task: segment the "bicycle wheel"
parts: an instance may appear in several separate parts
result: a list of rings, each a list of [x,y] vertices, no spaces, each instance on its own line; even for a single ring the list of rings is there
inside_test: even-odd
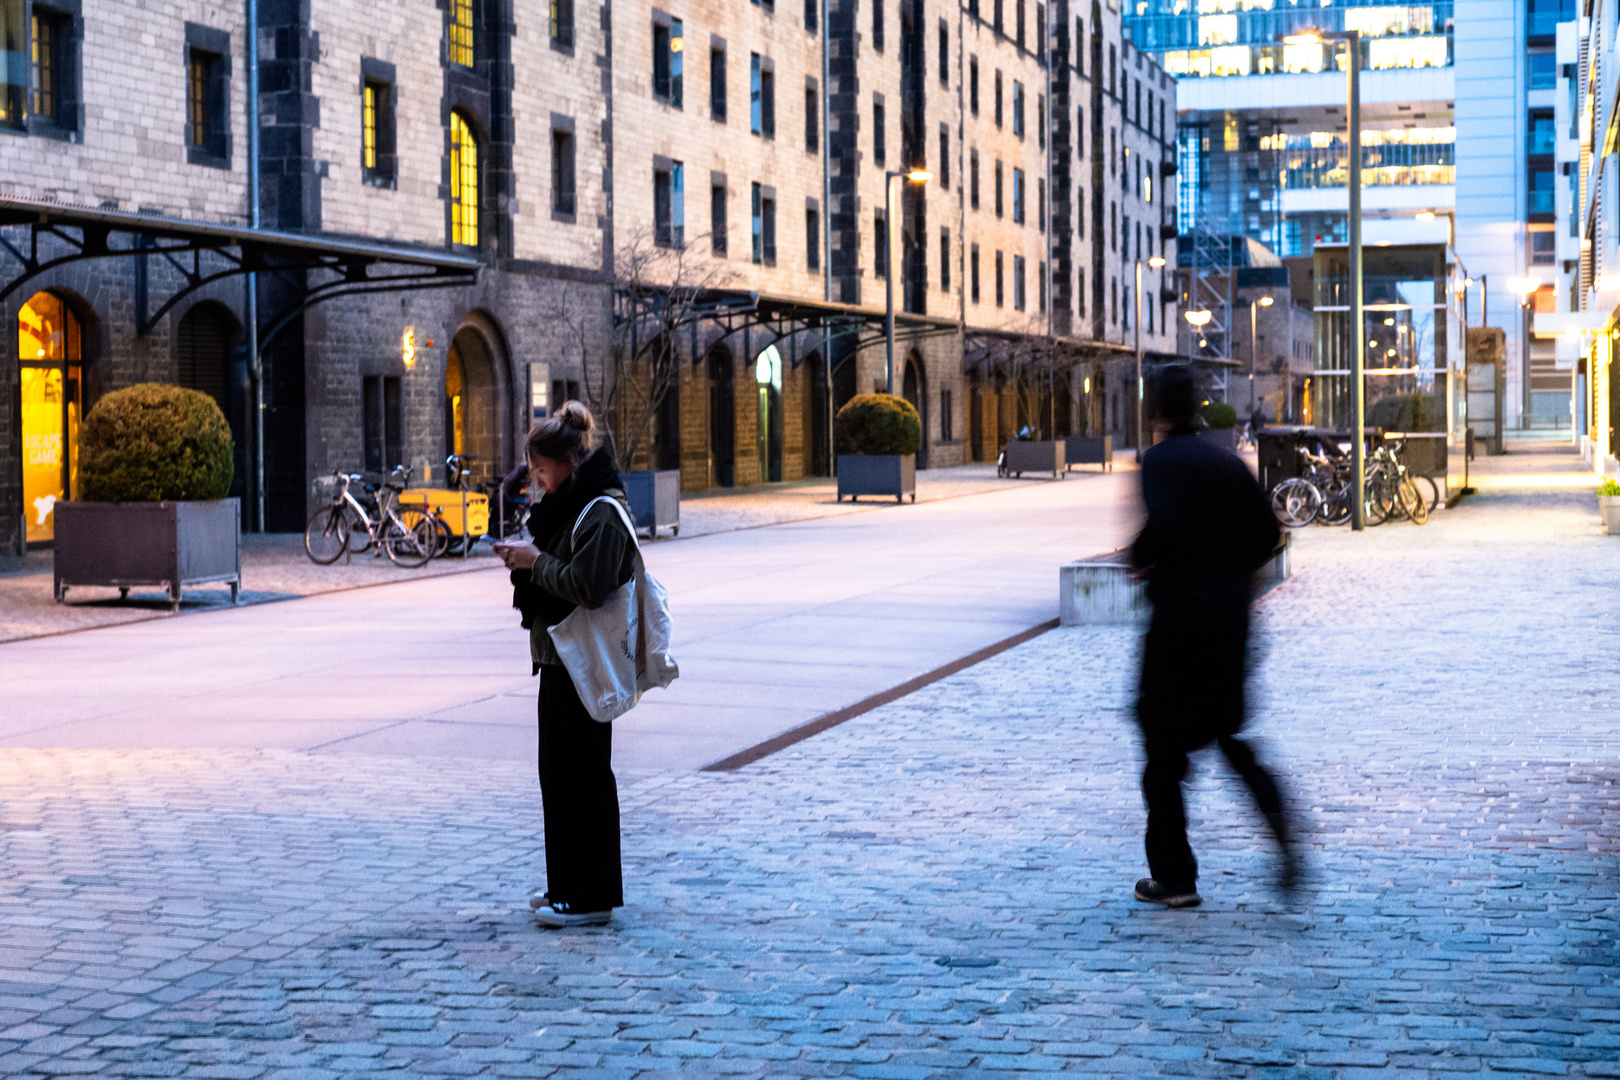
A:
[[[425,516],[412,527],[420,543],[431,546],[432,557],[437,558],[450,554],[453,536],[447,523],[442,518]]]
[[[1424,525],[1428,519],[1428,504],[1409,475],[1402,478],[1399,492],[1402,505],[1402,512],[1417,525]]]
[[[373,540],[369,527],[352,505],[344,504],[343,508],[349,536],[349,549],[352,554],[362,554],[371,548]]]
[[[1271,497],[1271,506],[1279,522],[1286,527],[1297,528],[1307,526],[1316,515],[1322,503],[1321,493],[1307,481],[1300,478],[1291,478],[1280,483],[1274,490]]]
[[[1430,514],[1437,508],[1440,499],[1440,488],[1432,477],[1425,475],[1419,475],[1413,478],[1418,485],[1419,494],[1422,494],[1426,485],[1428,494],[1427,505]]]
[[[350,539],[347,520],[341,507],[328,506],[317,510],[309,519],[304,536],[304,547],[309,558],[318,565],[331,565],[344,553]]]
[[[1377,475],[1368,480],[1366,490],[1366,519],[1369,524],[1382,524],[1398,513],[1398,501],[1394,486],[1385,476]]]
[[[384,552],[393,563],[403,568],[418,568],[426,564],[433,555],[436,545],[433,541],[420,538],[417,533],[402,523],[397,514],[390,513],[381,530],[380,544]]]
[[[1347,477],[1337,477],[1323,489],[1323,501],[1316,517],[1317,522],[1331,526],[1341,526],[1348,523],[1352,516],[1352,507],[1349,495],[1351,486],[1350,481]]]

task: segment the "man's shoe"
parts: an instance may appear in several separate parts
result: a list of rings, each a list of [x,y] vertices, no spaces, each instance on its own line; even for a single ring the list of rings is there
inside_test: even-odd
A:
[[[1151,878],[1143,878],[1138,881],[1135,887],[1135,896],[1139,901],[1158,903],[1170,908],[1178,908],[1195,907],[1201,904],[1201,897],[1194,891],[1179,891],[1170,889]]]
[[[528,898],[528,904],[531,910],[538,910],[549,905],[549,893],[543,888],[536,888],[529,893]]]
[[[579,926],[606,925],[612,920],[612,909],[593,911],[578,911],[565,902],[552,901],[534,910],[537,923],[545,927],[556,928]]]

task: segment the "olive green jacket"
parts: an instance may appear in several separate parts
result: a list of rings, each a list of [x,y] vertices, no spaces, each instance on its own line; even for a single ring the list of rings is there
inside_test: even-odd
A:
[[[559,530],[547,549],[543,550],[531,571],[535,586],[567,603],[567,612],[560,607],[551,625],[557,625],[574,607],[599,608],[612,593],[633,577],[637,546],[619,514],[610,505],[598,504],[588,508],[574,530]],[[538,671],[538,665],[560,665],[561,661],[552,642],[545,619],[536,618],[530,630],[531,657]],[[609,488],[602,493],[629,507],[623,489]]]

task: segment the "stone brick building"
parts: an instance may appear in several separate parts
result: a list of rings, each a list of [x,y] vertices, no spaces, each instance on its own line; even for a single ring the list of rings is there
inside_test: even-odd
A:
[[[158,11],[124,0],[29,0],[0,9],[8,39],[29,44],[0,92],[0,304],[19,332],[0,336],[0,485],[0,548],[50,540],[50,500],[73,495],[76,421],[100,393],[139,381],[177,382],[212,393],[238,434],[237,488],[249,528],[300,529],[324,473],[408,464],[437,481],[447,452],[469,455],[483,478],[512,466],[528,423],[562,396],[584,396],[625,426],[631,413],[604,380],[635,343],[621,386],[663,384],[636,366],[655,353],[670,389],[650,412],[644,438],[620,438],[634,467],[679,468],[685,490],[829,473],[831,414],[847,398],[888,384],[881,319],[891,272],[897,324],[893,385],[925,418],[924,466],[991,460],[1011,432],[1123,431],[1129,410],[1103,408],[1104,393],[1134,390],[1135,262],[1143,262],[1142,346],[1149,357],[1174,353],[1172,295],[1153,259],[1174,223],[1162,192],[1173,155],[1163,119],[1172,84],[1121,38],[1118,11],[1062,1],[692,0],[682,5],[555,3],[532,9],[504,0],[369,5],[260,0],[251,42],[243,6],[181,0]],[[647,313],[692,281],[680,322],[651,354],[638,338]],[[646,255],[642,285],[629,290],[624,267]]]

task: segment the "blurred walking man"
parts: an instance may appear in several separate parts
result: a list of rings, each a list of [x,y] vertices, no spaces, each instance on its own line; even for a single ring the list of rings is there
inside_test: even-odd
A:
[[[1132,564],[1145,580],[1154,612],[1144,643],[1138,711],[1146,755],[1142,784],[1148,815],[1145,849],[1151,876],[1136,883],[1136,899],[1177,907],[1198,906],[1197,863],[1188,842],[1182,788],[1190,752],[1215,742],[1250,790],[1282,850],[1281,888],[1292,891],[1299,876],[1278,787],[1247,744],[1236,737],[1245,719],[1244,691],[1252,575],[1274,551],[1280,532],[1260,486],[1241,459],[1196,434],[1199,395],[1192,370],[1178,364],[1164,369],[1156,382],[1159,421],[1168,426],[1168,438],[1146,452],[1140,473],[1147,520],[1131,551]]]

